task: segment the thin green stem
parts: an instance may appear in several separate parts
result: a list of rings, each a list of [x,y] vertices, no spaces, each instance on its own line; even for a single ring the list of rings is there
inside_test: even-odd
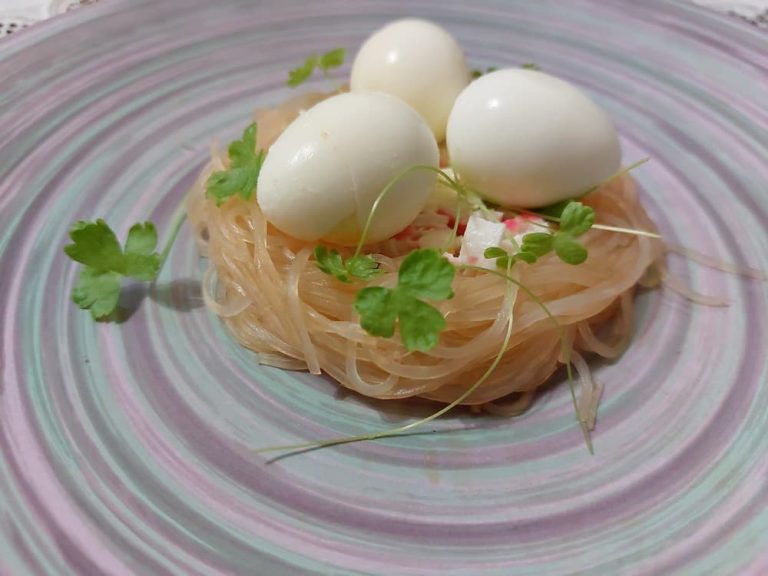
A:
[[[174,243],[186,218],[186,203],[182,202],[177,208],[172,219],[172,226],[170,234],[160,255],[160,263],[156,277],[159,277],[161,271],[168,257]]]
[[[591,455],[594,455],[593,444],[592,445],[591,435],[587,425],[587,421],[583,417],[579,409],[575,388],[572,370],[572,366],[570,362],[567,363],[567,379],[573,406],[577,421],[580,427],[588,450]],[[569,345],[567,348],[570,351],[572,349]]]
[[[510,304],[510,314],[505,337],[498,353],[491,364],[477,381],[452,402],[429,416],[402,426],[375,433],[340,438],[303,444],[276,446],[256,450],[255,453],[262,453],[278,451],[298,451],[328,447],[362,441],[370,441],[400,435],[432,421],[445,414],[460,404],[481,386],[491,375],[495,371],[502,359],[511,338],[513,327],[513,314],[514,298]]]
[[[565,333],[563,327],[549,309],[545,302],[535,294],[532,290],[522,283],[511,276],[500,271],[471,265],[457,265],[457,268],[472,270],[488,273],[502,278],[516,285],[528,295],[544,312],[547,317],[552,321],[558,332],[562,347],[563,355],[566,365],[570,367],[570,361],[565,338]]]
[[[576,416],[588,450],[591,455],[594,455],[594,451],[590,433],[586,423],[579,412],[578,403],[576,396],[575,387],[572,376],[569,372],[568,379],[568,384],[574,409]]]
[[[591,438],[588,430],[579,410],[574,387],[572,365],[570,361],[570,348],[566,339],[565,329],[551,312],[545,302],[542,300],[525,285],[508,274],[495,270],[491,270],[481,267],[466,265],[462,265],[461,268],[470,269],[489,273],[501,277],[510,282],[516,285],[528,295],[544,312],[556,327],[561,345],[561,352],[566,369],[568,383],[572,398],[575,413],[584,437],[587,448],[590,454],[594,454]]]
[[[644,158],[626,167],[622,168],[602,183],[573,198],[573,200],[578,200],[589,194],[610,183],[616,179],[623,176],[638,167],[648,162],[651,158]],[[593,224],[590,228],[645,237],[656,239],[662,239],[661,235],[657,233],[648,231],[621,227],[617,227],[601,224]],[[558,217],[545,214],[532,210],[521,208],[512,208],[508,210],[518,214],[526,214],[540,217],[545,220],[559,223],[561,219]],[[533,222],[534,225],[542,225]]]
[[[630,166],[620,168],[618,171],[601,183],[590,188],[584,192],[576,196],[575,199],[579,199],[609,184],[615,180],[625,175],[636,168],[644,164],[651,159],[647,157],[628,165]]]
[[[452,402],[430,416],[402,426],[379,432],[300,444],[276,446],[255,450],[256,454],[277,451],[298,451],[328,447],[363,441],[370,441],[400,435],[432,421],[448,412],[465,400],[487,380],[500,363],[511,338],[513,323],[510,309],[510,318],[502,347],[492,363],[479,379]],[[493,213],[477,193],[464,187],[439,168],[427,165],[413,165],[400,172],[387,183],[377,197],[371,207],[354,253],[355,258],[361,253],[376,213],[383,200],[396,183],[410,173],[419,170],[433,171],[443,178],[449,187],[455,191],[459,200],[463,199],[469,202],[472,207],[488,215]],[[563,327],[542,300],[526,286],[510,274],[512,261],[510,259],[506,274],[502,272],[469,265],[461,265],[456,268],[476,270],[499,276],[522,290],[541,308],[557,329],[561,347],[561,355],[566,366],[568,380],[575,412],[590,453],[594,453],[586,425],[579,413],[573,379],[570,355]],[[461,212],[460,205],[457,201],[456,216],[449,244],[456,238]],[[560,222],[560,218],[547,216],[526,210],[514,210],[519,213],[529,213],[549,220]],[[654,233],[625,229],[611,228],[615,231],[635,232],[641,235],[650,235]],[[609,181],[645,162],[644,160],[614,175]]]
[[[494,210],[488,207],[480,194],[475,190],[464,186],[457,181],[457,189],[456,187],[457,194],[465,199],[474,209],[478,210],[489,219],[493,221],[498,221],[498,217]]]
[[[640,160],[633,163],[626,167],[622,168],[618,171],[605,182],[602,184],[604,185],[609,183],[613,181],[618,178],[623,176],[642,165],[650,161],[650,157],[645,157]]]
[[[646,237],[656,239],[663,239],[660,234],[648,231],[628,228],[618,227],[600,224],[593,224],[591,228],[595,229],[608,231]]]
[[[448,239],[444,245],[441,249],[441,253],[446,253],[457,237],[458,229],[459,224],[461,216],[461,205],[457,200],[456,211],[454,217],[454,224],[452,228],[451,233]]]
[[[441,169],[430,165],[412,165],[402,171],[392,178],[384,187],[375,200],[369,212],[354,254],[355,257],[360,255],[366,240],[376,212],[383,200],[393,187],[403,178],[410,173],[420,170],[425,170],[435,172],[447,182],[449,186],[459,194],[460,187],[456,181],[449,176]]]
[[[617,227],[596,223],[591,226],[591,229],[595,229],[620,233],[657,239],[662,239],[663,237],[658,233],[642,230],[621,227]],[[526,214],[536,216],[548,221],[559,223],[561,218],[540,213],[535,211],[523,209],[515,209],[511,211],[521,214]],[[544,227],[544,225],[535,222],[531,222],[534,226]]]
[[[570,360],[570,351],[567,345],[564,328],[551,312],[545,302],[535,294],[532,290],[522,283],[511,276],[500,271],[469,265],[458,265],[459,268],[469,269],[489,273],[498,276],[516,285],[521,289],[541,308],[557,329],[561,345],[561,349],[569,380],[572,380],[572,372]]]

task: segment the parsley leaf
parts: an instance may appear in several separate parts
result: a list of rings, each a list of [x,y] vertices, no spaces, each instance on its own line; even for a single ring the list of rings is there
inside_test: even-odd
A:
[[[316,66],[321,69],[326,75],[330,69],[339,67],[343,64],[346,52],[344,48],[336,48],[321,55]]]
[[[93,266],[122,273],[123,259],[122,250],[116,236],[104,220],[100,219],[94,222],[78,221],[71,227],[69,235],[74,243],[64,247],[64,251],[70,258],[87,266]]]
[[[155,250],[158,241],[156,229],[150,221],[142,223],[137,223],[130,228],[126,242],[125,249],[126,252],[138,255],[151,255]]]
[[[213,172],[206,182],[206,196],[215,200],[217,207],[233,196],[239,196],[245,200],[250,200],[256,187],[260,171],[266,155],[263,150],[256,151],[257,124],[252,123],[244,130],[242,139],[233,141],[228,147],[229,169]]]
[[[247,167],[257,159],[259,155],[255,150],[256,145],[257,127],[256,123],[252,123],[244,130],[242,139],[233,141],[228,148],[228,153],[231,164],[230,168],[238,168]]]
[[[125,247],[125,267],[124,274],[137,280],[150,281],[157,277],[160,265],[160,255],[155,250],[157,243],[157,233],[154,226],[150,221],[142,224],[135,224],[129,231]]]
[[[400,327],[401,338],[406,349],[411,350],[427,351],[437,345],[439,341],[439,335],[446,325],[446,320],[439,310],[421,300],[410,297],[399,297],[398,302],[398,319]]]
[[[394,291],[383,287],[366,287],[358,293],[355,303],[355,309],[361,318],[361,327],[372,335],[382,337],[391,337],[394,333],[398,309],[394,302],[393,295]]]
[[[420,249],[412,252],[403,260],[398,275],[398,285],[393,289],[382,287],[366,287],[358,293],[355,304],[355,309],[360,316],[362,328],[373,336],[390,337],[394,334],[396,320],[399,325],[401,340],[408,351],[425,351],[434,347],[439,341],[439,335],[446,325],[445,318],[439,310],[421,299],[444,300],[453,297],[451,286],[456,269],[435,249]]]
[[[358,255],[350,258],[346,263],[346,267],[352,277],[353,276],[365,280],[370,280],[381,272],[377,263],[369,255]]]
[[[326,274],[333,276],[344,282],[349,282],[349,274],[344,264],[343,259],[337,250],[329,250],[324,246],[317,245],[314,252],[317,267]]]
[[[359,255],[351,257],[345,263],[339,252],[335,249],[328,250],[325,246],[320,245],[315,248],[314,252],[316,263],[319,269],[325,273],[330,275],[345,283],[351,282],[352,277],[367,280],[371,279],[380,273],[378,265],[371,256],[365,255]]]
[[[318,59],[316,55],[309,56],[302,65],[289,71],[289,77],[286,83],[290,87],[297,87],[308,79],[312,74],[316,68]]]
[[[100,319],[109,316],[117,307],[121,285],[121,274],[110,271],[101,271],[87,266],[82,269],[77,283],[72,293],[72,299],[80,308],[90,310],[93,319]]]
[[[73,243],[64,247],[64,252],[75,261],[85,265],[81,272],[77,283],[72,293],[72,299],[80,308],[89,310],[95,319],[106,318],[116,309],[121,285],[121,278],[125,276],[144,281],[153,281],[157,276],[161,263],[161,256],[155,250],[157,243],[157,235],[154,225],[150,222],[139,223],[131,227],[123,250],[114,233],[104,220],[99,219],[93,222],[83,221],[76,222],[72,227],[69,234]]]
[[[403,261],[398,272],[398,289],[419,298],[424,298],[434,300],[445,300],[453,297],[451,286],[455,273],[454,267],[435,249],[424,249],[411,252]]]
[[[520,67],[524,69],[539,71],[542,69],[535,63],[527,62],[529,63],[522,63]]]
[[[312,54],[305,60],[303,64],[289,71],[288,79],[286,83],[289,87],[294,88],[303,83],[310,78],[315,69],[319,68],[326,76],[331,69],[339,67],[343,64],[346,53],[345,48],[336,48],[324,53],[318,57],[316,54]]]

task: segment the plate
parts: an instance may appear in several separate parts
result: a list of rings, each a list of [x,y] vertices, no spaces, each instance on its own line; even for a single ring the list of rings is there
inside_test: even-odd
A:
[[[287,98],[286,73],[310,53],[343,45],[353,51],[372,29],[393,18],[409,15],[434,18],[458,36],[474,66],[535,64],[582,86],[612,115],[621,131],[626,163],[648,156],[652,161],[636,171],[645,205],[669,242],[691,247],[726,261],[768,269],[768,109],[766,101],[768,37],[748,27],[681,3],[577,0],[570,2],[276,1],[109,0],[35,27],[0,43],[0,308],[2,316],[2,387],[0,399],[0,571],[4,574],[281,575],[306,574],[764,574],[768,569],[768,302],[766,286],[670,256],[670,268],[694,289],[729,299],[727,309],[695,305],[665,289],[641,294],[635,342],[619,362],[596,367],[605,389],[591,457],[575,423],[566,386],[552,386],[524,416],[511,420],[457,411],[418,435],[319,450],[274,461],[256,448],[380,430],[425,415],[430,405],[377,403],[341,393],[330,380],[260,367],[251,352],[238,347],[200,300],[200,263],[187,229],[183,231],[156,288],[128,287],[121,305],[132,311],[120,324],[95,323],[68,300],[77,270],[61,253],[72,221],[105,217],[123,237],[131,223],[150,218],[164,231],[216,138],[226,142],[240,132],[254,108]],[[308,88],[330,87],[344,80],[348,65],[337,80],[316,79]]]

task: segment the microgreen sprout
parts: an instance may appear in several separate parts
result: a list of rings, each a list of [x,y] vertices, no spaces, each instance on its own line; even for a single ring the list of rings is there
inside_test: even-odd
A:
[[[484,258],[495,259],[498,268],[506,268],[516,261],[522,261],[533,264],[541,257],[553,251],[563,262],[573,265],[581,264],[588,258],[587,248],[576,239],[592,227],[595,215],[592,208],[584,205],[580,202],[571,201],[562,212],[562,216],[558,220],[560,225],[558,230],[551,232],[532,232],[524,235],[518,251],[512,254],[500,247],[489,247],[484,252]]]
[[[447,320],[431,302],[446,300],[453,297],[452,285],[457,269],[496,275],[504,279],[512,290],[524,292],[557,328],[561,346],[560,359],[566,366],[574,406],[590,452],[592,447],[586,422],[579,414],[573,382],[569,343],[563,327],[544,302],[512,272],[516,260],[532,264],[551,251],[566,263],[577,265],[587,259],[587,249],[576,239],[590,229],[595,228],[659,238],[656,233],[594,224],[594,210],[576,200],[567,201],[532,213],[559,224],[554,231],[526,233],[513,253],[494,246],[485,251],[486,258],[496,258],[499,271],[473,266],[451,264],[440,249],[420,248],[406,255],[399,266],[397,283],[394,287],[366,286],[359,290],[354,305],[362,328],[373,336],[392,337],[398,329],[404,348],[409,351],[426,351],[437,345]],[[185,213],[183,203],[175,219],[170,237],[162,252],[157,253],[157,231],[151,222],[136,224],[129,231],[123,247],[104,220],[75,223],[70,231],[72,243],[64,248],[67,255],[84,265],[72,299],[98,319],[108,317],[116,310],[123,276],[150,283],[156,280],[183,222]],[[419,165],[407,168],[393,178],[383,189],[372,205],[353,255],[345,260],[337,249],[317,245],[314,252],[317,268],[343,282],[371,282],[382,272],[373,257],[362,252],[375,214],[387,193],[407,174],[420,170],[433,171],[462,200],[488,217],[497,219],[496,214],[480,195],[446,172],[433,166]],[[206,183],[206,195],[220,205],[232,197],[251,200],[266,152],[256,150],[256,125],[252,124],[228,147],[229,165],[226,170],[214,172]],[[506,333],[499,352],[483,375],[452,402],[426,418],[385,431],[300,445],[268,448],[258,452],[311,449],[353,442],[379,439],[403,434],[434,420],[463,402],[487,380],[500,363],[511,339],[513,328],[513,314],[510,308]],[[317,68],[325,73],[343,63],[344,50],[338,49],[308,59],[303,66],[293,72],[289,83],[300,84]],[[449,246],[456,239],[461,212],[458,201]],[[616,173],[611,180],[642,164],[644,160]],[[510,294],[511,307],[515,299]]]
[[[413,251],[405,257],[398,271],[398,285],[392,289],[379,286],[366,287],[358,292],[355,303],[355,309],[360,316],[361,327],[371,335],[381,337],[393,337],[397,324],[404,347],[410,351],[426,351],[438,344],[440,332],[446,327],[445,318],[438,309],[426,302],[449,299],[454,295],[450,288],[454,273],[454,266],[436,249],[420,249]],[[427,165],[413,165],[397,174],[384,186],[371,207],[353,256],[345,261],[337,250],[330,250],[323,246],[315,247],[315,260],[319,269],[343,282],[348,282],[354,277],[364,280],[370,280],[379,272],[372,258],[362,253],[374,217],[383,200],[399,181],[411,173],[418,171],[433,171],[450,187],[459,193],[460,187],[457,182],[441,169]]]

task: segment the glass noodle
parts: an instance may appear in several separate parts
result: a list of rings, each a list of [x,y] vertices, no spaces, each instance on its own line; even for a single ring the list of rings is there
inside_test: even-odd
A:
[[[527,406],[534,390],[545,382],[563,361],[562,332],[540,306],[522,290],[511,290],[505,278],[475,270],[459,269],[453,284],[455,298],[436,304],[448,321],[438,346],[427,352],[407,352],[398,338],[384,339],[370,336],[360,327],[353,306],[360,283],[345,284],[319,270],[310,257],[315,246],[286,236],[268,224],[256,203],[233,199],[219,207],[205,198],[205,182],[210,172],[223,168],[225,155],[214,149],[212,157],[188,195],[188,213],[202,253],[208,258],[211,269],[204,283],[205,299],[242,345],[258,353],[262,364],[327,373],[345,387],[371,397],[386,399],[419,396],[448,403],[456,399],[484,374],[499,353],[512,315],[514,319],[508,342],[496,370],[462,403],[485,406],[494,413],[511,413]],[[590,253],[587,262],[573,267],[548,254],[531,267],[521,263],[516,266],[516,278],[544,302],[564,331],[580,386],[579,418],[591,428],[602,387],[591,377],[582,353],[594,353],[610,358],[617,357],[628,343],[632,327],[632,292],[647,270],[663,254],[663,244],[652,238],[593,229],[582,238]],[[632,179],[624,174],[582,200],[595,209],[602,224],[638,230],[656,230],[638,200]],[[259,147],[266,148],[299,113],[326,96],[315,93],[301,95],[277,108],[257,112]],[[396,285],[399,262],[418,245],[417,239],[408,235],[365,247],[384,270],[372,283],[390,287]],[[430,205],[414,224],[413,229],[450,236],[450,218]],[[516,393],[511,403],[488,404]],[[339,248],[345,258],[354,250]]]

